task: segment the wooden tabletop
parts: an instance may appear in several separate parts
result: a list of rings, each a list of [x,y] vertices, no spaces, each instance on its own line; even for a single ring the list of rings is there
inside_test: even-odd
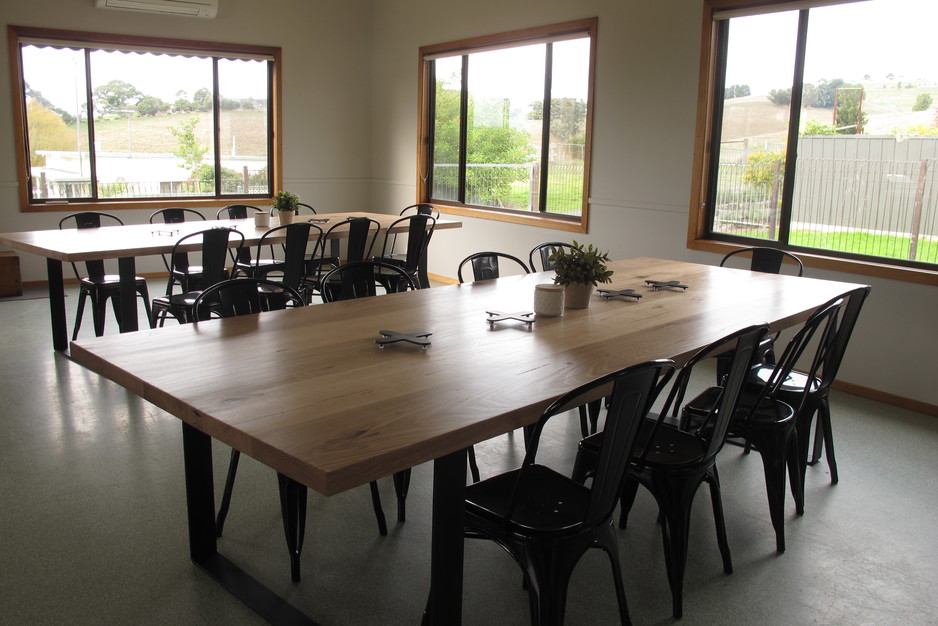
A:
[[[531,311],[535,284],[549,282],[553,273],[541,273],[213,321],[79,341],[71,346],[72,358],[203,431],[327,496],[453,452],[535,421],[547,404],[563,393],[611,371],[654,358],[686,359],[694,350],[743,326],[767,321],[779,329],[799,323],[818,305],[853,288],[853,284],[768,274],[648,258],[612,262],[614,289],[634,289],[645,296],[639,301],[594,297],[590,309],[566,311],[563,317],[539,319],[530,331],[520,322],[487,323],[486,310]],[[374,342],[379,330],[431,332],[429,350],[402,343],[380,348]],[[654,291],[644,285],[645,279],[678,280],[690,288]]]
[[[105,226],[94,229],[43,230],[0,234],[0,244],[15,249],[66,262],[73,262],[100,259],[131,257],[170,253],[176,241],[187,234],[214,227],[229,227],[236,228],[245,235],[245,245],[255,245],[266,231],[279,224],[277,217],[271,217],[271,227],[256,227],[253,218],[241,220],[216,220],[194,221],[170,224],[141,224],[118,226]],[[315,218],[328,218],[330,222],[315,224],[324,230],[350,217],[369,217],[380,222],[383,231],[401,216],[360,212],[319,213]],[[436,223],[435,229],[461,228],[461,221],[440,219]],[[341,231],[335,231],[331,237],[338,238],[342,236]],[[279,239],[271,237],[269,243],[280,243]],[[406,233],[406,226],[394,231]],[[310,219],[305,214],[302,219]],[[191,249],[197,249],[197,244]]]

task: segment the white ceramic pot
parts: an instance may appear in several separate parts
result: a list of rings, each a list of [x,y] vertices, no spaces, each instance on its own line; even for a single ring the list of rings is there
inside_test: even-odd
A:
[[[594,287],[591,283],[571,283],[566,286],[564,301],[565,308],[570,309],[581,309],[590,307],[591,297]]]
[[[292,211],[278,211],[279,220],[281,225],[292,224],[294,221],[295,213]]]

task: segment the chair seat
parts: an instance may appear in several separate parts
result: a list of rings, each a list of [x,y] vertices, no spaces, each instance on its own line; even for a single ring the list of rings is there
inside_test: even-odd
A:
[[[83,285],[100,287],[105,286],[118,286],[120,282],[120,278],[119,275],[108,274],[98,278],[83,277],[79,280]],[[135,282],[138,286],[145,283],[145,278],[138,276],[134,277]]]
[[[803,394],[807,386],[807,375],[795,370],[791,370],[782,382],[779,390],[783,393],[790,393]],[[751,375],[751,381],[764,385],[771,377],[775,369],[770,366],[764,366],[754,369]],[[809,393],[816,391],[821,386],[821,380],[815,377],[810,388]]]
[[[194,291],[180,294],[175,294],[168,296],[158,296],[153,299],[154,305],[159,305],[168,308],[187,308],[191,309],[195,302],[196,298],[200,295],[201,291]]]
[[[646,460],[646,465],[667,466],[671,467],[700,462],[706,453],[706,447],[703,441],[689,433],[665,423],[659,428],[655,437],[656,443],[649,451]],[[657,416],[651,413],[640,425],[635,441],[634,454],[640,454],[647,444],[652,434]],[[603,432],[599,432],[582,439],[579,445],[579,453],[585,458],[595,459],[601,449]]]
[[[510,526],[523,530],[526,534],[576,532],[581,526],[590,497],[590,489],[546,467],[535,464],[525,468],[517,493],[523,494],[511,515]],[[467,513],[496,520],[504,519],[516,485],[519,470],[514,470],[468,486],[466,499]]]

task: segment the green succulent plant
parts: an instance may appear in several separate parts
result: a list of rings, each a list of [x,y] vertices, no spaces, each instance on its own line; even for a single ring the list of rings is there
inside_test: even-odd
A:
[[[279,211],[285,211],[296,212],[298,208],[298,203],[300,199],[298,195],[294,193],[284,190],[282,190],[275,193],[273,197],[272,206]]]
[[[613,272],[607,268],[606,263],[610,260],[607,252],[601,252],[591,244],[587,248],[573,240],[572,249],[568,250],[558,247],[550,257],[556,275],[554,279],[555,284],[567,285],[576,283],[591,284],[596,287],[598,283],[610,283]]]

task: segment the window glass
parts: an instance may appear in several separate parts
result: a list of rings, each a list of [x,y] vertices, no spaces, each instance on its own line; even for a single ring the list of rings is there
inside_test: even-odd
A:
[[[462,57],[457,56],[435,60],[435,84],[433,140],[432,151],[433,156],[432,197],[442,200],[458,201],[459,196],[459,170],[461,138],[460,133],[460,100],[462,77]]]
[[[29,203],[155,199],[208,199],[229,196],[269,196],[271,192],[271,115],[269,98],[274,63],[262,54],[225,56],[200,50],[162,52],[156,44],[151,51],[142,50],[147,45],[101,45],[107,36],[96,36],[95,44],[47,44],[40,33],[33,42],[28,36],[19,44],[23,86],[23,108],[26,120],[24,143],[28,150]]]
[[[546,204],[546,211],[571,215],[579,215],[584,199],[587,106],[589,97],[589,73],[582,70],[589,66],[590,40],[582,38],[552,44],[552,66],[550,114],[549,157],[547,161],[549,169]]]
[[[91,165],[84,54],[81,50],[33,46],[23,46],[22,59],[25,81],[25,110],[28,140],[28,166],[32,172],[30,194],[35,198],[57,198],[70,199],[91,197]],[[57,68],[51,73],[47,68]]]
[[[550,217],[565,223],[560,228],[585,229],[587,213],[592,39],[596,25],[596,18],[453,43],[421,48],[428,101],[421,106],[428,114],[420,128],[421,172],[428,172],[418,191],[418,201],[441,203],[452,209],[467,210],[465,214],[499,219],[492,211],[524,216]]]
[[[248,194],[267,193],[269,186],[267,163],[269,130],[267,110],[267,61],[218,59],[219,85],[219,143],[223,194]]]
[[[468,74],[468,114],[465,204],[525,210],[532,210],[532,190],[537,188],[538,125],[530,125],[529,108],[543,100],[544,86],[545,44],[485,52],[469,55]]]
[[[711,235],[773,241],[794,249],[817,250],[850,258],[887,259],[914,266],[938,264],[938,107],[938,67],[929,62],[932,36],[929,29],[938,17],[938,4],[927,0],[872,0],[751,16],[731,17],[722,24],[720,39],[726,53],[717,53],[718,66],[726,72],[716,83],[724,98],[715,104],[719,147],[711,151],[709,211]],[[789,145],[791,128],[798,128],[796,145]],[[799,40],[799,24],[806,36]]]

